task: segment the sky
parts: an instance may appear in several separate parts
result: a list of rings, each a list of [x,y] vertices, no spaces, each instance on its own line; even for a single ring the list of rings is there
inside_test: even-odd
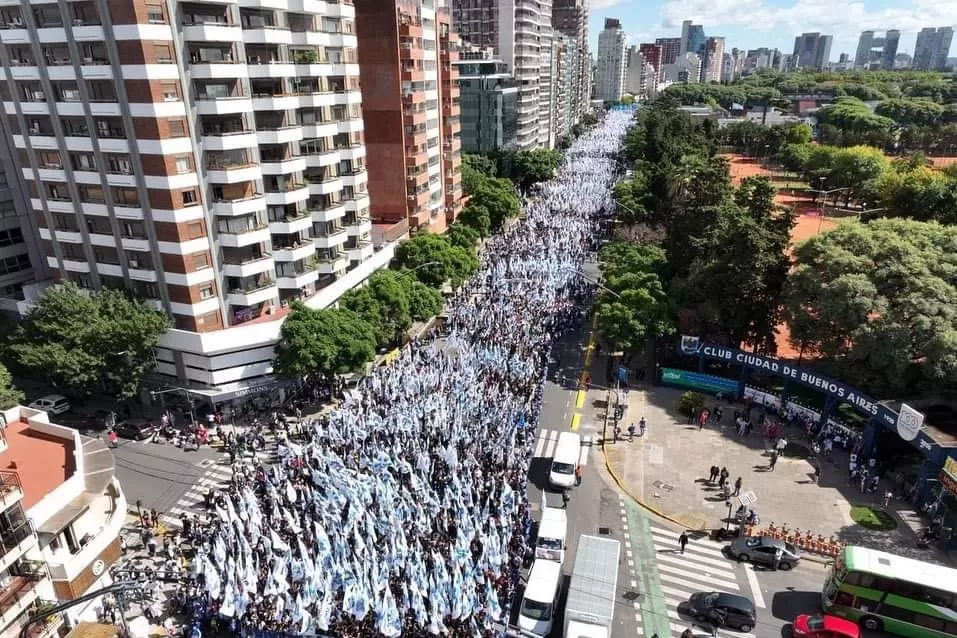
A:
[[[793,51],[794,37],[803,32],[819,32],[835,36],[831,51],[832,60],[836,61],[840,53],[855,54],[858,38],[862,30],[882,31],[896,28],[902,32],[898,53],[913,53],[917,33],[922,27],[957,26],[957,0],[852,0],[846,3],[839,0],[590,0],[590,49],[597,49],[597,38],[606,17],[619,18],[631,44],[652,41],[658,37],[676,37],[680,35],[682,21],[688,19],[703,25],[706,36],[722,36],[726,38],[725,50],[765,47],[777,48],[788,54]],[[957,57],[957,37],[949,55]]]

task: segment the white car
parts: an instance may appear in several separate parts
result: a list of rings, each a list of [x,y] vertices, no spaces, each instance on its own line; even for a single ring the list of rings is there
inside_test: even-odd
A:
[[[45,411],[53,415],[59,415],[69,411],[71,406],[67,398],[58,394],[50,394],[33,401],[27,406],[32,409]]]

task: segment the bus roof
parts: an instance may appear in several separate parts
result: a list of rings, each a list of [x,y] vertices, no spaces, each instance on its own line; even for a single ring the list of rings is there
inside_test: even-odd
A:
[[[936,588],[957,594],[957,569],[942,566],[859,546],[846,546],[844,553],[844,563],[849,571],[861,571],[924,585],[931,585]]]

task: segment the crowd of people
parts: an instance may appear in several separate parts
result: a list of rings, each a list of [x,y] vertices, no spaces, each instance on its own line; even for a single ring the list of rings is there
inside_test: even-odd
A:
[[[580,321],[592,284],[580,271],[590,251],[596,248],[597,227],[613,212],[610,191],[618,169],[614,157],[632,114],[609,113],[602,123],[574,142],[554,180],[540,186],[525,207],[525,217],[489,242],[478,274],[451,300],[446,336],[406,347],[394,361],[370,374],[338,409],[317,422],[307,422],[279,446],[280,463],[257,465],[209,504],[214,515],[184,530],[199,548],[192,562],[193,590],[181,603],[197,627],[246,633],[256,631],[347,636],[500,636],[515,598],[531,527],[526,481],[551,345],[565,329]]]

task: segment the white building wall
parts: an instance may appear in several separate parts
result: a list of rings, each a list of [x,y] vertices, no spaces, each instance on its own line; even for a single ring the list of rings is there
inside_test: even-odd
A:
[[[596,98],[605,101],[618,101],[624,93],[626,70],[626,37],[623,29],[618,28],[605,29],[599,34],[597,58],[597,77]]]

